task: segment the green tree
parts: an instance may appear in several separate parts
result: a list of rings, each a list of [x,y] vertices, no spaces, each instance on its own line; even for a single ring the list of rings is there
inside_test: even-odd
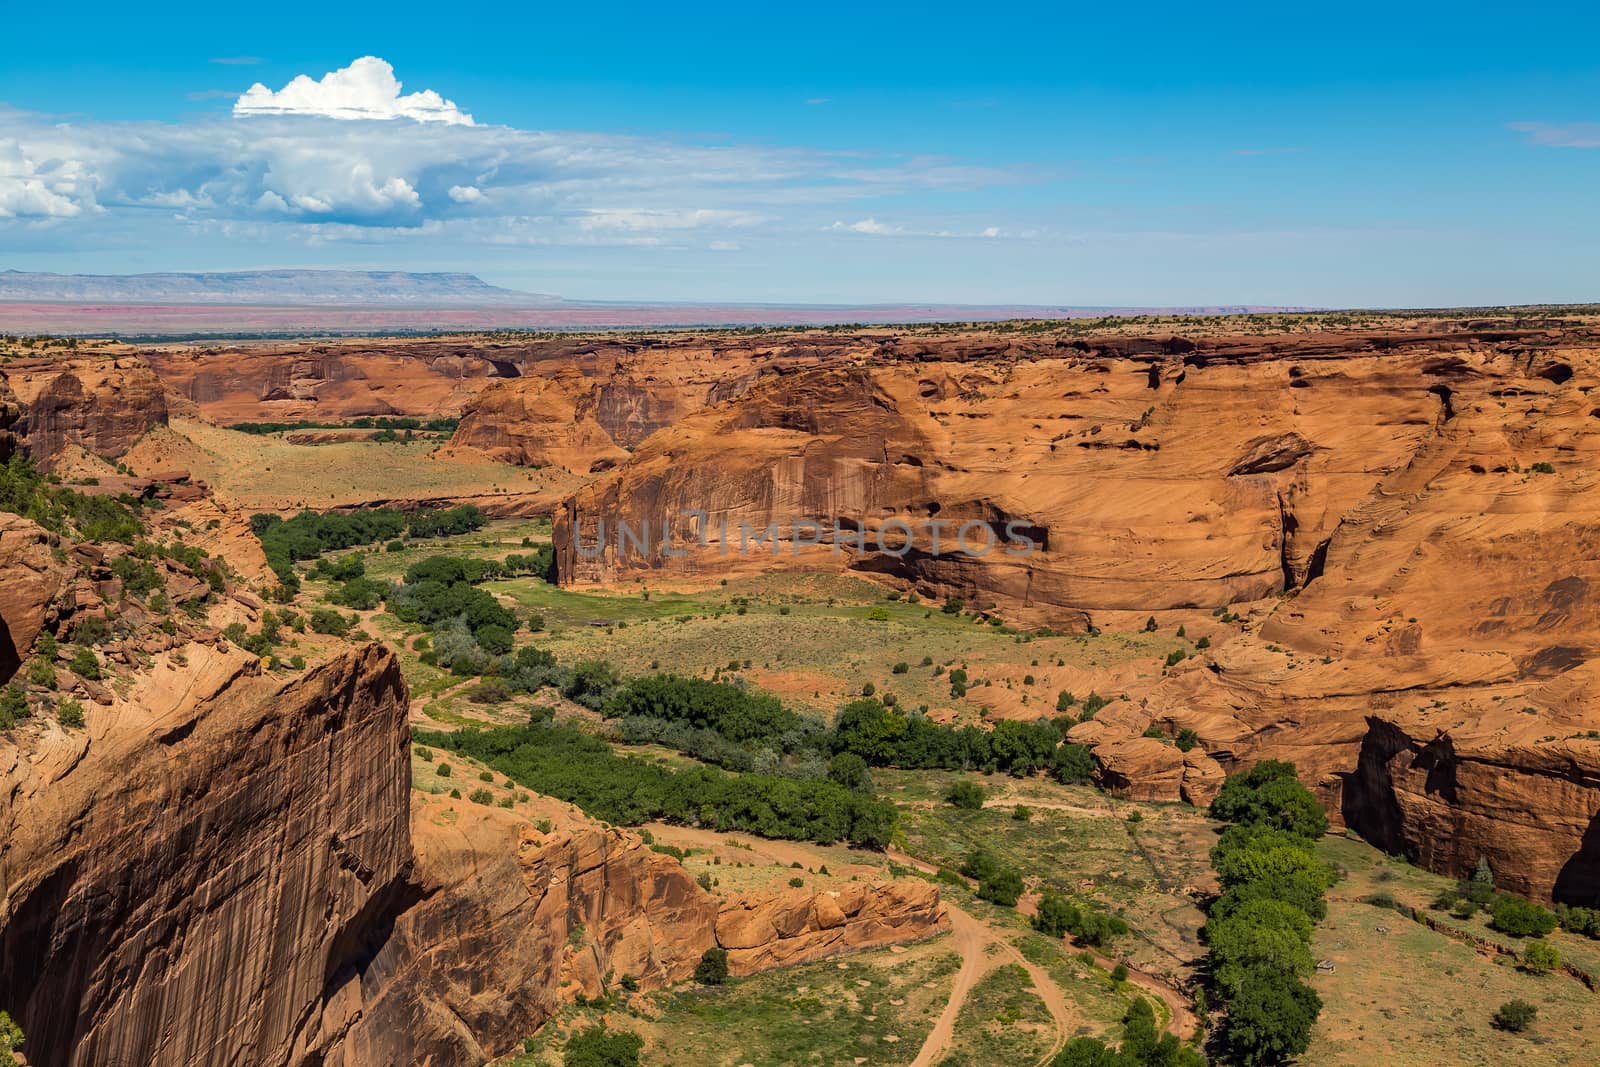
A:
[[[1309,791],[1298,780],[1293,763],[1264,759],[1244,774],[1228,778],[1209,809],[1212,817],[1228,822],[1264,824],[1309,838],[1319,837],[1329,829],[1326,814]]]
[[[1556,918],[1553,913],[1534,903],[1509,894],[1497,894],[1490,906],[1491,928],[1515,937],[1544,937],[1556,927]]]
[[[1261,980],[1246,981],[1228,1004],[1227,1024],[1222,1039],[1235,1061],[1247,1067],[1282,1063],[1302,1054],[1309,1045],[1312,1027],[1323,1004],[1315,991],[1297,980],[1286,982],[1264,975]]]
[[[702,984],[711,985],[719,985],[726,981],[729,975],[726,949],[711,947],[704,952],[693,973],[694,980]]]
[[[1495,1028],[1511,1032],[1520,1033],[1528,1029],[1537,1018],[1537,1007],[1530,1002],[1520,999],[1514,999],[1503,1004],[1497,1009],[1492,1018],[1492,1024]]]
[[[841,752],[830,760],[828,773],[829,779],[848,789],[856,791],[870,791],[873,786],[867,762],[854,752]]]
[[[1561,957],[1558,949],[1547,941],[1540,939],[1529,942],[1525,947],[1520,965],[1529,972],[1539,974],[1549,973],[1561,965]]]
[[[1060,782],[1067,784],[1083,784],[1092,780],[1095,769],[1095,762],[1088,747],[1080,744],[1063,743],[1052,752],[1050,762],[1050,773]]]
[[[981,899],[1006,907],[1014,907],[1024,888],[1023,882],[1019,873],[1009,868],[1002,868],[987,879],[981,880],[976,895]]]

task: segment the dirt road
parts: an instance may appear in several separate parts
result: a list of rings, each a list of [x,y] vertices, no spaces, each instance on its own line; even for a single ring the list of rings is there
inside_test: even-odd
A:
[[[987,973],[1005,962],[1014,962],[1027,972],[1054,1023],[1055,1035],[1048,1051],[1038,1062],[1041,1067],[1049,1063],[1064,1046],[1077,1021],[1059,987],[1046,971],[1026,959],[1011,943],[1000,937],[964,910],[947,902],[946,909],[952,924],[952,943],[963,959],[947,1003],[910,1067],[932,1067],[948,1050],[961,1009],[975,985]],[[987,951],[991,943],[1001,950],[992,958]]]

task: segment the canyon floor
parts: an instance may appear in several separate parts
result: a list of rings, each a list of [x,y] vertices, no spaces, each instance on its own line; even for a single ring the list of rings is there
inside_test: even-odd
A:
[[[1188,1037],[1163,995],[1185,1005],[1204,964],[1201,902],[1217,888],[1207,857],[1221,827],[1188,805],[1131,801],[1040,777],[988,776],[983,811],[961,811],[942,799],[959,772],[873,770],[875,784],[897,805],[905,835],[901,847],[883,853],[648,823],[656,841],[683,849],[686,870],[717,879],[714,893],[739,894],[801,877],[809,886],[955,870],[970,849],[982,845],[1031,875],[1017,910],[986,904],[961,880],[940,882],[955,931],[926,941],[758,975],[716,991],[693,986],[617,996],[602,1005],[567,1007],[505,1065],[559,1065],[564,1036],[602,1022],[646,1036],[647,1062],[780,1065],[797,1063],[970,1064],[1047,1062],[1058,1036],[1112,1036],[1131,996],[1150,997],[1164,1024]],[[871,680],[951,721],[986,722],[994,707],[983,681],[994,680],[1015,702],[1052,707],[1061,686],[1115,696],[1119,679],[1159,676],[1166,654],[1193,641],[1136,630],[1028,641],[887,596],[874,582],[826,574],[785,574],[714,582],[705,588],[570,590],[520,578],[490,585],[496,593],[543,614],[540,643],[565,659],[604,658],[637,672],[652,667],[706,676],[737,661],[740,675],[802,707],[835,707]],[[1598,995],[1570,976],[1530,976],[1515,967],[1516,940],[1434,911],[1435,930],[1368,899],[1381,892],[1422,912],[1452,881],[1390,857],[1348,832],[1328,838],[1321,851],[1343,874],[1313,948],[1335,966],[1312,981],[1328,1004],[1307,1064],[1496,1064],[1527,1053],[1525,1038],[1487,1029],[1482,1022],[1505,1000],[1524,997],[1540,1005],[1539,1062],[1583,1064],[1600,1048],[1589,1023]],[[1039,893],[1052,890],[1092,900],[1128,921],[1133,933],[1096,961],[1029,929],[1026,918]],[[525,719],[525,703],[475,704],[461,680],[423,663],[400,641],[417,724],[445,729]],[[495,522],[480,533],[370,558],[369,573],[397,576],[418,558],[438,552],[493,559],[549,536],[546,519]],[[925,656],[965,663],[978,684],[957,702],[918,665],[897,676],[892,665]],[[1600,943],[1556,932],[1563,959],[1600,973]],[[592,713],[546,693],[539,701],[561,718],[593,720]],[[450,784],[414,761],[414,789],[443,792]],[[681,763],[688,758],[656,746],[620,746],[651,759]],[[1115,983],[1107,972],[1115,961],[1134,969],[1129,981]],[[1044,996],[1066,1003],[1067,1022],[1053,1018]],[[1492,955],[1473,941],[1499,940],[1512,954]],[[891,609],[889,621],[867,621],[873,606]],[[961,963],[976,954],[980,961],[963,982]]]

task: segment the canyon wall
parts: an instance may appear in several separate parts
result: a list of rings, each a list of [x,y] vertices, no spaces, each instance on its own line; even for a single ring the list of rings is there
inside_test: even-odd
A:
[[[100,457],[115,458],[124,455],[147,430],[167,422],[168,412],[162,384],[145,361],[134,357],[86,357],[26,360],[0,366],[0,439],[9,433],[37,465],[47,470],[62,451],[72,444]],[[7,446],[0,440],[0,458],[5,457]]]
[[[259,659],[242,652],[189,644],[180,654],[164,654],[124,700],[90,714],[88,732],[45,728],[26,745],[0,744],[0,999],[28,1034],[28,1055],[35,1065],[167,1063],[282,1063],[314,1061],[317,1011],[331,977],[359,964],[376,927],[406,893],[411,850],[406,821],[408,782],[404,685],[394,656],[376,648],[346,654],[288,682],[261,675]]]
[[[1060,344],[984,352],[886,349],[876,365],[789,368],[648,438],[627,461],[569,499],[556,517],[557,567],[564,583],[609,582],[652,570],[691,578],[770,569],[858,569],[935,600],[952,596],[1014,624],[1080,631],[1164,612],[1194,620],[1225,609],[1242,618],[1201,655],[1134,689],[1126,711],[1078,728],[1073,739],[1094,746],[1106,784],[1133,795],[1205,801],[1224,771],[1266,757],[1292,759],[1338,818],[1443,870],[1464,874],[1485,854],[1524,871],[1516,884],[1532,895],[1591,902],[1597,888],[1561,871],[1590,869],[1600,789],[1581,761],[1553,778],[1552,751],[1600,752],[1599,666],[1600,428],[1600,333],[1480,327],[1461,331]],[[1457,751],[1496,752],[1494,802],[1440,800],[1460,830],[1456,847],[1424,844],[1443,823],[1406,799],[1414,789],[1406,746],[1358,773],[1375,718],[1399,724],[1421,746],[1448,735]],[[1193,764],[1136,742],[1149,725],[1196,731],[1207,758]],[[975,546],[994,538],[985,556],[950,551],[953,535],[964,523]],[[789,538],[804,519],[822,520],[815,547]],[[776,523],[779,544],[739,541]],[[619,531],[651,531],[647,551]]]

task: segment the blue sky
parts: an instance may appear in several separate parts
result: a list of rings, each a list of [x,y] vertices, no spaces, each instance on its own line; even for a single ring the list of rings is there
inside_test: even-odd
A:
[[[1236,303],[1391,306],[1600,299],[1600,12],[1571,5],[1166,6],[790,5],[385,6],[345,12],[330,4],[227,9],[214,5],[75,5],[68,9],[0,2],[0,22],[13,42],[0,69],[0,268],[93,272],[314,266],[472,271],[498,284],[578,298],[822,302],[904,301],[1148,305]]]

